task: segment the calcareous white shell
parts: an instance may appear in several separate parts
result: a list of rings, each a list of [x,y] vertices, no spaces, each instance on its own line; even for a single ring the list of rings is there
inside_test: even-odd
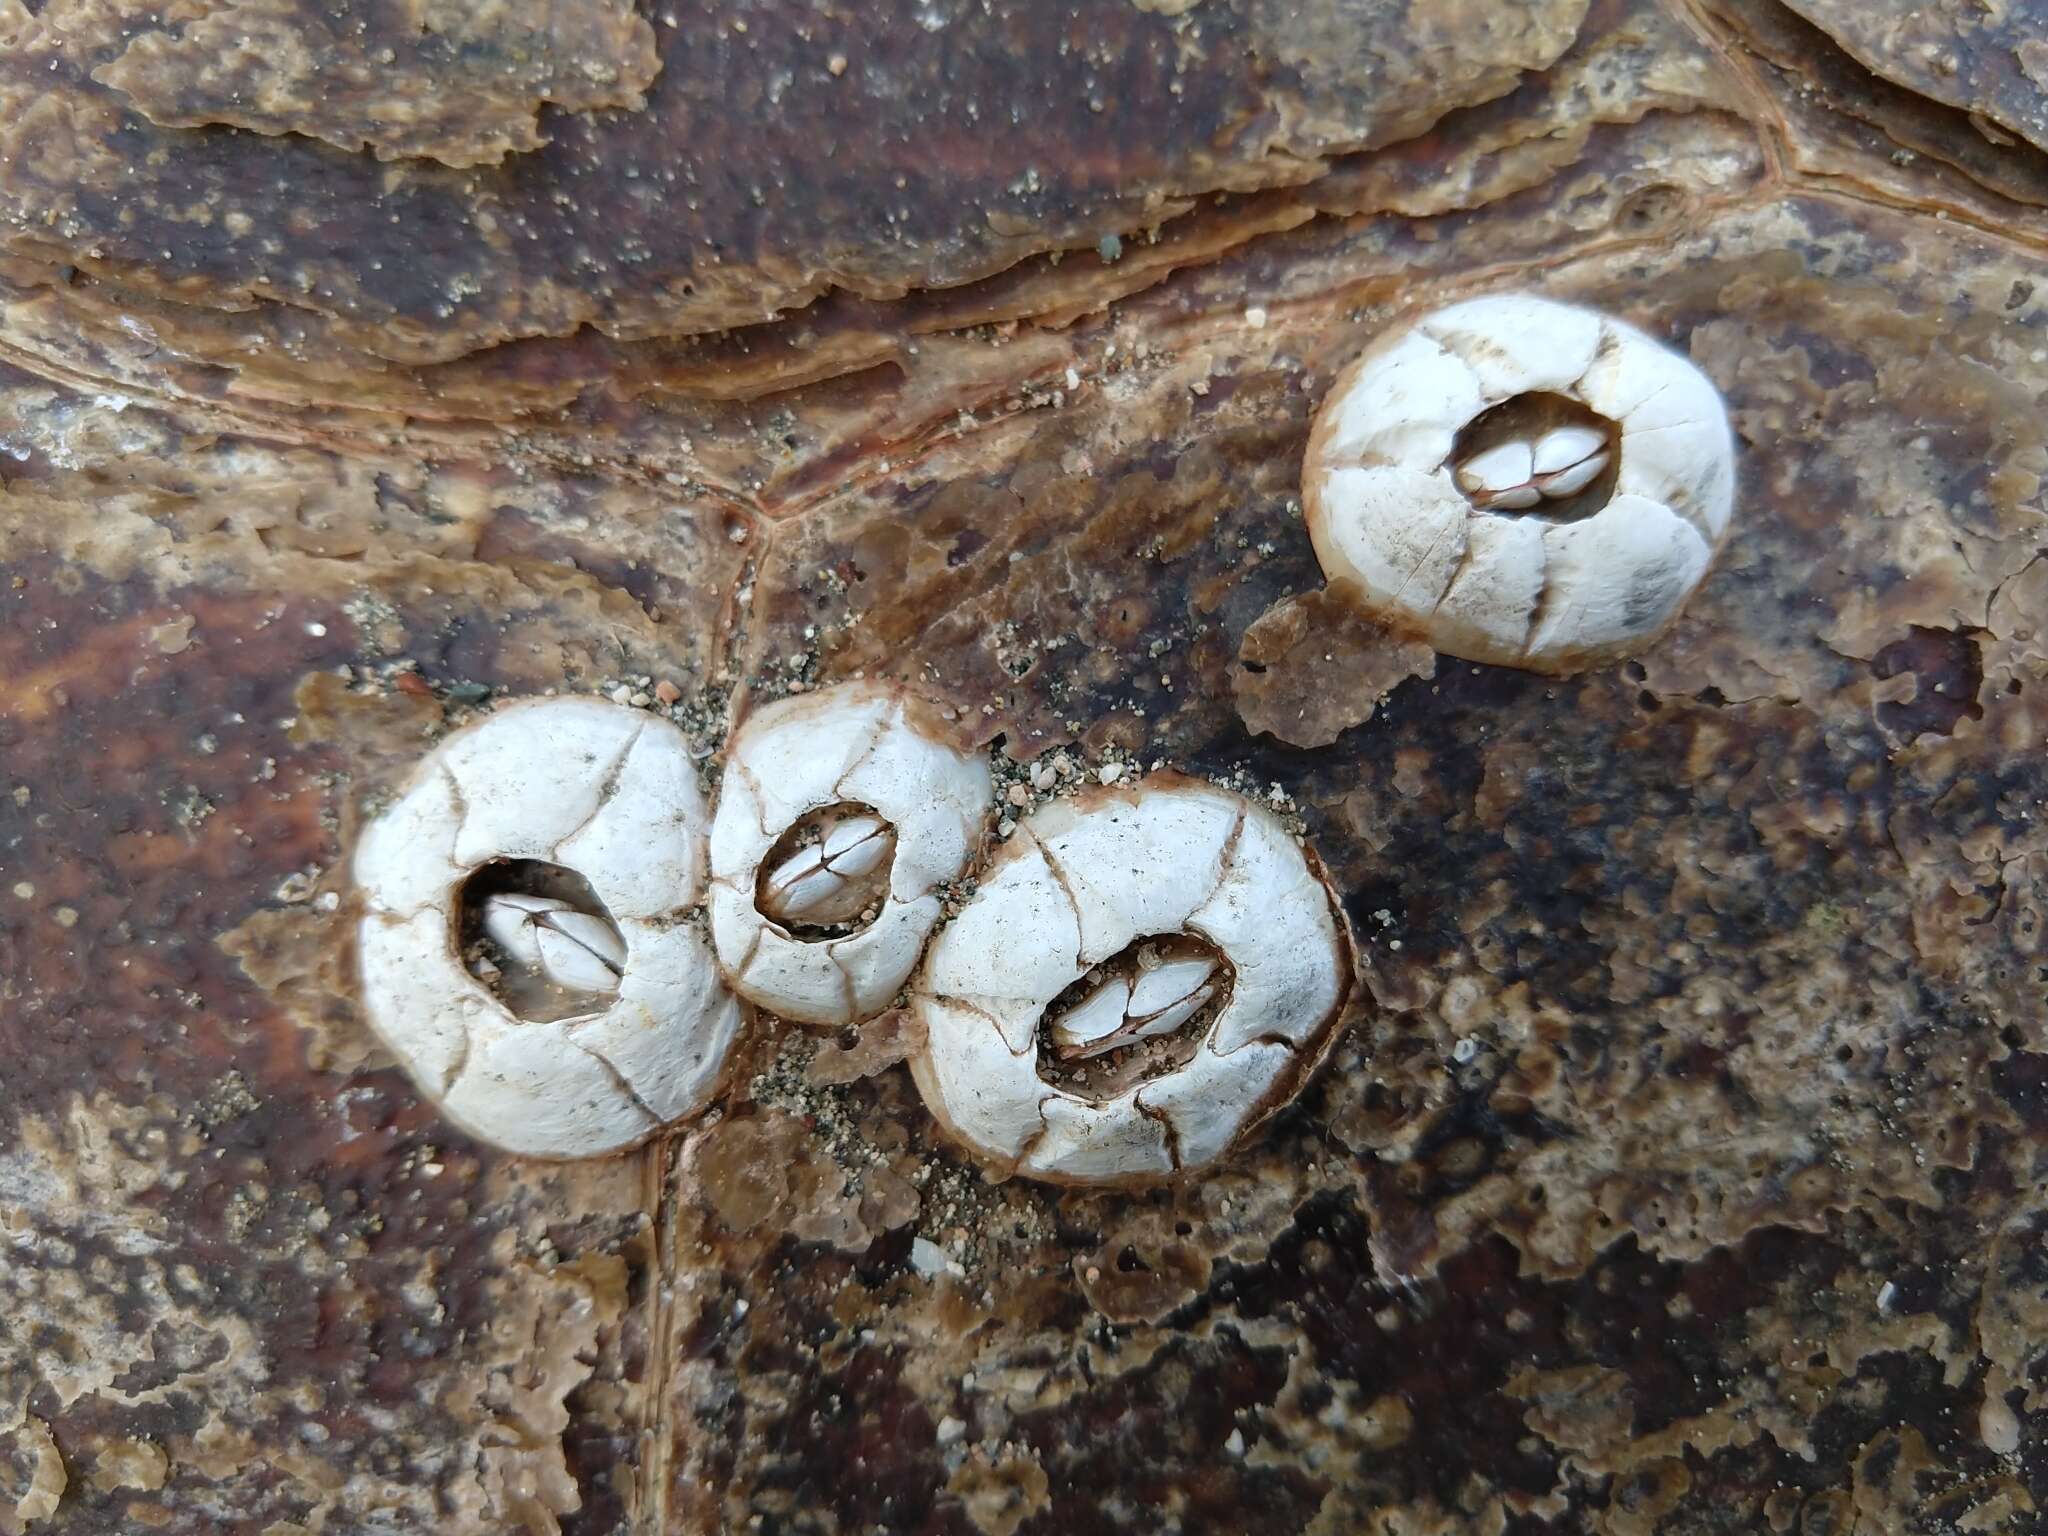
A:
[[[909,975],[940,912],[940,886],[964,873],[982,840],[992,807],[990,770],[985,758],[943,741],[915,697],[882,682],[854,682],[777,701],[753,713],[732,737],[711,840],[711,917],[719,962],[740,994],[783,1017],[814,1024],[843,1025],[871,1017],[887,1006]],[[828,833],[816,858],[857,874],[874,874],[884,852],[894,854],[874,921],[842,937],[805,938],[759,910],[761,867],[785,833],[803,817],[835,805],[867,806],[894,831],[886,849],[858,820],[849,834]]]
[[[1462,658],[1562,674],[1628,654],[1651,642],[1677,614],[1702,579],[1728,529],[1735,492],[1733,438],[1720,393],[1694,365],[1633,327],[1588,309],[1516,293],[1475,299],[1430,314],[1384,338],[1340,375],[1320,411],[1304,465],[1303,495],[1310,533],[1325,575],[1368,615]],[[1555,393],[1612,423],[1612,446],[1596,428],[1565,426],[1532,445],[1505,443],[1454,466],[1449,460],[1460,432],[1482,413],[1513,397]],[[1609,469],[1609,453],[1619,456],[1611,498],[1590,517],[1546,521],[1548,506],[1583,491]]]
[[[1336,901],[1284,826],[1266,810],[1208,783],[1162,773],[1128,788],[1093,790],[1046,807],[1024,821],[985,871],[975,894],[934,942],[910,995],[924,1035],[911,1067],[926,1102],[948,1132],[1002,1172],[1066,1183],[1116,1183],[1169,1176],[1210,1166],[1298,1089],[1329,1046],[1352,982],[1351,949]],[[1040,1027],[1049,1006],[1078,979],[1141,939],[1176,935],[1204,940],[1231,968],[1229,992],[1190,1061],[1100,1102],[1049,1082],[1040,1072]],[[1079,1039],[1107,1026],[1092,1010],[1124,1016],[1129,999],[1118,979],[1103,1003],[1092,995],[1062,1022]],[[1174,961],[1133,986],[1146,1008],[1190,989],[1192,968]]]
[[[701,929],[681,918],[703,898],[706,812],[685,739],[675,727],[648,714],[588,698],[553,698],[509,705],[452,735],[422,762],[400,801],[365,830],[353,868],[365,905],[358,936],[363,1000],[370,1021],[419,1085],[454,1120],[477,1138],[517,1154],[567,1158],[613,1152],[703,1108],[715,1092],[740,1021],[737,1004],[722,984]],[[496,859],[542,860],[575,871],[601,900],[617,930],[581,913],[550,929],[518,933],[519,920],[560,908],[544,899],[515,898],[489,914],[511,952],[545,970],[560,970],[567,984],[607,994],[599,1011],[544,1023],[519,1018],[466,968],[458,950],[462,885],[479,866]]]

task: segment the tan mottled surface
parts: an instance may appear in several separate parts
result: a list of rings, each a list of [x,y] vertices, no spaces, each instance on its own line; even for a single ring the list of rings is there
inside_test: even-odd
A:
[[[423,156],[456,167],[500,163],[508,152],[535,150],[548,141],[537,129],[543,103],[571,111],[640,107],[658,65],[653,28],[619,0],[484,0],[394,0],[338,12],[299,0],[237,0],[201,7],[191,16],[113,1],[105,20],[118,28],[119,52],[90,73],[94,81],[118,91],[151,123],[172,128],[222,123],[266,134],[301,134],[347,150],[371,149],[381,161]],[[50,9],[44,20],[68,34],[94,26],[101,18],[91,9]]]
[[[1790,0],[1790,7],[1829,33],[1872,72],[1946,105],[1966,110],[1981,119],[1979,130],[1993,145],[2011,146],[2017,138],[2048,151],[2048,32],[2038,11],[2021,0]]]
[[[2026,126],[2024,11],[1697,0],[925,4],[836,13],[780,0],[649,12],[659,73],[621,63],[618,103],[566,101],[542,77],[593,34],[494,74],[465,52],[446,99],[490,104],[376,130],[359,100],[290,89],[290,55],[265,49],[276,133],[220,125],[256,89],[176,44],[249,7],[201,6],[160,22],[104,0],[0,1],[0,1531],[214,1533],[1378,1533],[2029,1532],[2048,1516],[2048,516],[2048,163]],[[992,1184],[938,1138],[908,1076],[905,1016],[839,1037],[757,1019],[726,1101],[700,1126],[606,1163],[526,1164],[465,1141],[395,1071],[353,1006],[352,841],[433,739],[493,700],[561,689],[645,699],[715,754],[745,702],[861,672],[911,681],[996,753],[1005,815],[1127,764],[1224,780],[1299,825],[1343,894],[1366,981],[1329,1065],[1254,1144],[1199,1184],[1132,1194]],[[1684,618],[1632,662],[1561,681],[1452,661],[1353,622],[1321,593],[1297,498],[1308,422],[1336,370],[1403,315],[1511,284],[1610,310],[1680,349],[1726,394],[1739,442],[1736,528]],[[264,10],[347,77],[404,8],[365,5],[352,42],[282,2]],[[412,109],[449,64],[417,26],[383,85]],[[1922,68],[1948,20],[1949,87]]]

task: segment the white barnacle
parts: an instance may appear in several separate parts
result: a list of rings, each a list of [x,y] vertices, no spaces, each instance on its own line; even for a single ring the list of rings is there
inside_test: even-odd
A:
[[[1733,438],[1720,394],[1697,367],[1632,327],[1591,310],[1524,295],[1502,295],[1463,302],[1427,315],[1380,340],[1340,375],[1319,412],[1304,466],[1303,498],[1311,536],[1326,576],[1369,616],[1468,659],[1562,674],[1631,653],[1649,643],[1674,619],[1704,575],[1729,526],[1734,494]]]
[[[700,926],[683,919],[703,899],[706,811],[685,738],[671,725],[647,714],[589,698],[551,698],[506,706],[453,734],[422,761],[400,800],[363,832],[353,864],[365,908],[358,935],[363,1004],[371,1022],[424,1092],[471,1135],[511,1152],[542,1157],[590,1156],[617,1150],[703,1108],[716,1091],[739,1025],[739,1007],[723,985]],[[565,1017],[531,1017],[515,1007],[493,973],[510,967],[554,987],[569,1004]],[[509,870],[529,865],[581,883],[601,913],[556,895],[488,888]],[[472,959],[471,938],[494,947],[504,967]]]
[[[872,1017],[888,1005],[912,970],[941,909],[941,886],[963,874],[981,843],[991,809],[991,776],[986,759],[948,740],[936,715],[903,689],[877,682],[854,682],[777,701],[750,714],[732,737],[711,840],[711,919],[718,958],[736,991],[780,1016],[812,1024],[848,1024]]]
[[[924,1099],[946,1131],[1000,1172],[1067,1184],[1112,1184],[1168,1177],[1213,1165],[1297,1091],[1331,1047],[1353,980],[1352,950],[1338,903],[1310,859],[1269,811],[1205,782],[1159,773],[1126,787],[1092,788],[1033,813],[989,863],[975,893],[933,943],[910,992],[924,1034],[911,1066]]]

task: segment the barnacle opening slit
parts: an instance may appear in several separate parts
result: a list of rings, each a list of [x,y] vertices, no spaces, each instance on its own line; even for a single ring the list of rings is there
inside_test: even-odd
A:
[[[616,994],[626,960],[626,944],[617,924],[585,878],[572,869],[539,860],[495,859],[480,865],[463,883],[460,895],[458,940],[463,965],[520,1019],[547,1022],[602,1011]]]
[[[1142,937],[1071,984],[1047,1007],[1039,1025],[1038,1071],[1043,1082],[1094,1102],[1106,1102],[1147,1081],[1180,1069],[1194,1057],[1231,995],[1234,970],[1216,946],[1189,934]]]
[[[798,939],[817,943],[854,934],[872,925],[888,897],[896,847],[896,828],[870,805],[844,801],[809,813],[790,826],[762,861],[754,895],[759,912]]]
[[[1612,499],[1621,469],[1618,425],[1577,400],[1552,392],[1530,392],[1512,397],[1480,413],[1458,433],[1447,463],[1462,494],[1479,510],[1561,523],[1596,515]]]

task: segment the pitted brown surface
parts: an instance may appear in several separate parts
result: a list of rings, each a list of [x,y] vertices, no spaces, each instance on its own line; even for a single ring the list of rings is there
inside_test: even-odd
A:
[[[1450,110],[1498,95],[1568,45],[1587,0],[1500,9],[1462,0],[1395,0],[1377,14],[1373,48],[1331,46],[1332,35],[1356,35],[1349,6],[1244,0],[1163,14],[1131,3],[1092,5],[1084,16],[1018,0],[990,8],[955,0],[832,11],[789,0],[662,8],[659,69],[641,109],[548,116],[549,143],[498,167],[388,166],[314,142],[189,133],[186,125],[215,118],[428,154],[443,146],[382,137],[389,106],[418,99],[382,76],[386,112],[311,87],[273,47],[247,66],[281,76],[252,91],[213,40],[280,25],[296,49],[316,49],[329,25],[316,7],[230,8],[144,37],[121,0],[8,1],[0,11],[1,222],[20,256],[51,267],[77,265],[152,297],[213,310],[290,311],[271,319],[388,359],[438,361],[516,337],[566,335],[585,323],[614,336],[668,337],[760,322],[835,287],[879,298],[982,277],[1030,254],[1152,229],[1206,194],[1304,182],[1333,154],[1413,136]],[[398,5],[350,7],[361,28],[335,28],[342,66],[369,68],[402,43],[410,67],[444,81],[430,13],[412,21]],[[534,17],[476,25],[490,45],[556,62],[518,43]],[[638,25],[621,20],[623,66],[596,52],[627,86],[640,77]],[[456,84],[488,83],[491,60],[454,45]],[[582,32],[617,15],[610,6],[565,11],[561,30]],[[511,102],[546,93],[506,62]]]
[[[120,5],[108,7],[123,36],[119,54],[92,72],[93,81],[116,89],[151,123],[176,129],[220,122],[266,134],[302,134],[348,150],[372,149],[380,161],[423,156],[457,167],[500,163],[509,151],[533,150],[546,142],[536,122],[543,102],[570,111],[639,107],[658,65],[652,26],[619,0],[547,0],[539,4],[459,4],[446,0],[394,0],[335,13],[299,0],[232,0],[188,16]],[[61,15],[52,26],[78,24]]]
[[[2015,137],[2048,151],[2048,39],[2028,7],[1946,0],[1932,5],[1901,0],[1788,0],[1790,7],[1831,34],[1868,69],[1925,97],[1972,112],[1985,120],[1980,130],[1993,145],[2011,147]]]
[[[466,49],[438,120],[287,90],[362,120],[188,127],[262,95],[196,41],[254,6],[155,20],[94,0],[0,3],[0,1531],[987,1533],[2030,1532],[2048,1518],[2048,508],[2048,197],[2016,8],[1713,1],[1275,6],[1259,0],[1092,0],[1083,6],[528,8],[614,20],[619,101],[555,96],[538,72],[596,46],[588,28],[509,71]],[[715,774],[735,706],[857,674],[902,679],[996,757],[1000,816],[1155,763],[1227,782],[1297,825],[1343,894],[1366,982],[1328,1065],[1256,1142],[1199,1183],[1129,1194],[990,1183],[937,1135],[909,1078],[906,1015],[836,1035],[755,1019],[718,1110],[629,1158],[530,1164],[467,1142],[390,1065],[352,998],[353,840],[433,741],[498,698],[592,691],[677,719]],[[1739,441],[1737,520],[1718,563],[1674,630],[1633,661],[1565,680],[1470,665],[1377,633],[1324,597],[1297,500],[1308,422],[1339,367],[1409,313],[1511,285],[1606,309],[1678,347],[1724,391]],[[363,31],[283,3],[264,11],[346,79],[402,8],[362,7]],[[380,84],[421,112],[448,63],[419,26]]]

